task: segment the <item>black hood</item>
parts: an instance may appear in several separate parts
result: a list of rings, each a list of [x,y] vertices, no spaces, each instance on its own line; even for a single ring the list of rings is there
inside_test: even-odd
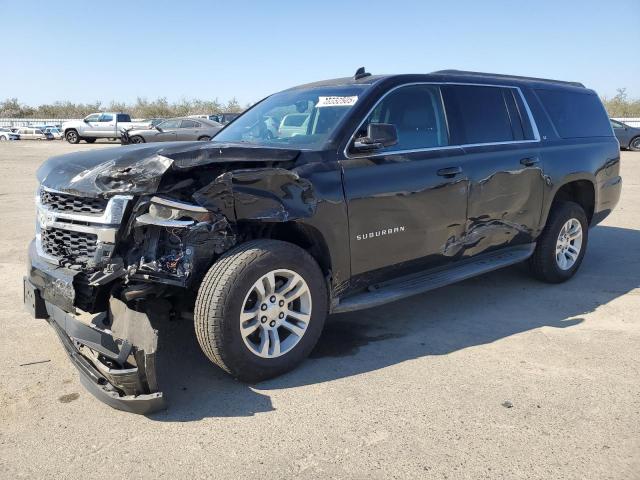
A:
[[[214,163],[257,162],[285,162],[295,160],[301,151],[297,150],[264,147],[241,144],[234,144],[211,142],[171,142],[163,143],[141,144],[79,152],[53,157],[44,162],[38,170],[37,177],[43,186],[60,191],[89,197],[108,196],[116,194],[154,194],[163,175],[170,170],[186,170]]]

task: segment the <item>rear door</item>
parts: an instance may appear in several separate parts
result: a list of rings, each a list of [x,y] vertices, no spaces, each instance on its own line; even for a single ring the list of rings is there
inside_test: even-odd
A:
[[[200,135],[201,135],[202,125],[201,123],[193,120],[182,119],[180,127],[177,131],[177,140],[189,141],[192,140],[197,140]]]
[[[445,85],[442,90],[450,131],[452,144],[459,145],[464,149],[465,171],[470,183],[466,225],[462,250],[463,257],[470,256],[492,249],[505,246],[531,242],[540,221],[543,200],[544,178],[538,134],[519,89],[509,87],[478,85]]]
[[[367,283],[387,276],[391,268],[398,274],[417,266],[424,268],[444,263],[456,256],[457,246],[465,229],[467,198],[469,181],[462,161],[464,156],[462,149],[450,146],[439,86],[426,84],[413,84],[395,88],[382,97],[355,134],[356,138],[365,134],[368,123],[390,123],[397,128],[399,144],[368,153],[358,153],[348,150],[342,163],[344,186],[348,210],[352,276],[367,274]]]

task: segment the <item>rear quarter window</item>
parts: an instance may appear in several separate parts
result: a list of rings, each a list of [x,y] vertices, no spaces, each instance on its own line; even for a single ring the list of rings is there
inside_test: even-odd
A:
[[[607,136],[613,135],[607,113],[599,99],[595,94],[553,90],[537,89],[536,92],[561,138],[577,138]]]

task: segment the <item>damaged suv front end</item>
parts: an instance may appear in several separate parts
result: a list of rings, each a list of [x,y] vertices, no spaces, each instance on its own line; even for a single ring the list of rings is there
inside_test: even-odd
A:
[[[104,402],[118,409],[145,414],[163,408],[164,398],[158,387],[155,356],[158,345],[158,324],[172,315],[188,314],[198,283],[213,261],[237,242],[237,231],[228,219],[235,219],[236,180],[241,177],[245,185],[264,181],[266,170],[303,192],[305,183],[292,172],[274,166],[290,162],[300,152],[281,150],[194,143],[134,146],[55,157],[44,163],[37,174],[40,184],[36,197],[36,235],[30,246],[28,275],[24,278],[24,302],[36,318],[46,318],[55,329],[87,388]],[[269,199],[260,203],[270,215],[278,216],[283,210],[281,202],[269,192]],[[264,168],[248,170],[242,168],[257,163]],[[260,196],[259,188],[244,197]]]

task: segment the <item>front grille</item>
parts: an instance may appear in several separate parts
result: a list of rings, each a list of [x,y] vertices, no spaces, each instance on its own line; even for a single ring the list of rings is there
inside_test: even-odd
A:
[[[63,258],[72,258],[87,257],[92,258],[95,254],[97,246],[97,235],[89,233],[85,233],[59,229],[57,228],[49,228],[41,230],[41,240],[42,248],[45,253],[54,257]]]
[[[41,203],[49,209],[60,212],[69,212],[93,215],[100,215],[105,211],[108,201],[107,199],[78,197],[72,195],[42,190],[40,194]]]

